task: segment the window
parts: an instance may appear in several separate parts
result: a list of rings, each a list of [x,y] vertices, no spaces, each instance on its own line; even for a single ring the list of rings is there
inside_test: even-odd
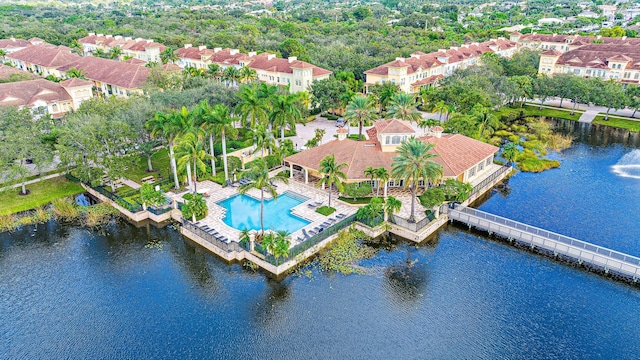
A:
[[[624,78],[627,79],[630,77],[630,73],[626,72],[624,74]]]
[[[475,174],[475,170],[476,168],[474,167],[470,169],[469,172],[469,178],[473,177]]]
[[[401,140],[400,136],[396,135],[392,137],[392,144],[399,144],[400,142],[400,138]]]
[[[639,73],[635,73],[634,78],[636,80],[640,79],[639,78]]]
[[[480,162],[478,165],[478,172],[481,172],[484,168],[484,162]]]
[[[385,144],[390,144],[390,136],[386,136],[386,139]]]
[[[402,142],[406,142],[407,138],[407,136],[406,135],[402,137]]]
[[[491,164],[492,160],[491,156],[490,158],[487,158],[486,161],[486,166],[489,166]]]
[[[295,85],[298,86],[302,86],[302,84],[301,80],[295,80]]]

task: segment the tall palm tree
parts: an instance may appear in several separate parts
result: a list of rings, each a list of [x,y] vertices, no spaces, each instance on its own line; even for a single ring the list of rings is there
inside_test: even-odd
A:
[[[268,153],[276,146],[275,140],[272,133],[268,130],[262,125],[258,125],[258,127],[254,131],[254,142],[256,147],[254,153],[261,151],[261,157],[264,158],[266,149]]]
[[[442,120],[443,113],[444,114],[448,112],[448,108],[447,104],[443,101],[442,100],[440,101],[434,105],[433,110],[435,112],[439,113],[439,120]]]
[[[232,66],[229,66],[223,70],[223,76],[226,81],[228,86],[237,86],[238,81],[239,77],[239,71],[236,67]]]
[[[285,230],[276,232],[275,237],[275,242],[274,246],[272,250],[272,254],[277,258],[286,257],[284,258],[289,258],[289,248],[291,243],[289,239],[289,234]]]
[[[268,104],[265,98],[261,96],[259,90],[261,85],[253,86],[246,85],[241,87],[236,96],[241,100],[235,108],[235,113],[240,115],[244,126],[251,128],[255,128],[257,125],[266,123],[268,119]]]
[[[94,57],[105,58],[107,57],[107,55],[104,50],[103,48],[96,48],[96,50],[94,50],[92,54]]]
[[[379,192],[381,185],[384,187],[384,185],[388,182],[390,177],[389,173],[386,168],[382,167],[374,169],[375,175],[375,177],[379,180],[378,183],[377,189],[376,196],[379,196]]]
[[[207,71],[209,76],[217,81],[220,81],[220,78],[222,73],[222,69],[220,65],[216,63],[213,63],[208,65],[208,67]]]
[[[347,166],[347,163],[343,163],[337,164],[333,154],[324,158],[320,161],[319,168],[319,172],[321,173],[322,177],[318,183],[318,185],[328,185],[328,206],[331,207],[331,197],[332,185],[335,184],[338,190],[338,191],[342,192],[344,188],[342,182],[344,180],[346,180],[346,175],[341,169]]]
[[[273,180],[278,180],[288,184],[288,178],[281,172],[271,178],[269,175],[269,170],[266,162],[264,158],[258,158],[253,163],[252,168],[243,173],[245,177],[251,180],[250,182],[239,186],[238,190],[242,194],[244,194],[251,189],[259,189],[261,194],[260,200],[261,204],[260,209],[260,213],[261,235],[264,235],[264,195],[265,191],[270,193],[274,200],[277,199],[278,195],[273,184]]]
[[[287,126],[291,129],[295,129],[296,123],[302,119],[302,115],[299,106],[296,105],[297,97],[291,93],[286,95],[278,95],[272,98],[271,110],[269,114],[269,123],[274,126],[280,128],[280,143],[284,142],[284,133]]]
[[[492,135],[494,131],[502,125],[498,120],[496,116],[491,113],[490,109],[478,104],[476,104],[471,110],[471,114],[474,118],[476,122],[478,128],[477,135],[474,137],[477,139],[482,139],[486,133],[488,136]]]
[[[385,200],[384,206],[385,210],[385,222],[387,218],[387,217],[393,219],[393,214],[397,213],[401,208],[402,204],[402,202],[394,197],[390,196]]]
[[[212,124],[214,124],[218,133],[220,133],[222,143],[223,161],[223,166],[225,177],[225,181],[229,181],[229,175],[227,158],[226,139],[226,134],[229,133],[236,137],[237,129],[233,125],[233,118],[230,113],[230,109],[225,105],[217,104],[214,105],[209,114]]]
[[[238,74],[238,80],[242,83],[247,83],[252,82],[257,80],[258,78],[256,70],[253,69],[247,66],[244,66],[239,69]]]
[[[212,109],[208,104],[207,100],[205,99],[198,104],[194,110],[195,115],[199,121],[196,121],[201,124],[199,125],[205,135],[208,135],[209,140],[209,144],[211,159],[212,176],[216,176],[215,154],[214,145],[215,141],[214,140],[215,136],[217,133],[217,124],[213,120],[211,113]]]
[[[416,191],[418,180],[428,180],[435,181],[441,177],[443,173],[442,166],[430,160],[437,155],[428,152],[433,148],[434,144],[428,144],[412,137],[404,143],[397,149],[397,156],[393,158],[392,169],[392,177],[404,180],[405,187],[409,186],[412,194],[411,213],[409,221],[415,222],[415,211]]]
[[[351,123],[357,123],[359,127],[359,141],[362,137],[363,127],[364,123],[367,123],[371,121],[375,120],[376,116],[374,107],[371,101],[366,96],[360,95],[356,95],[349,104],[346,109],[345,115],[345,119]]]
[[[513,163],[516,159],[520,152],[516,143],[510,142],[508,142],[508,143],[504,145],[500,154],[501,158],[502,157],[510,163],[513,168]]]
[[[373,183],[376,176],[376,169],[370,166],[368,166],[364,171],[364,175],[370,177],[372,182]],[[372,195],[373,193],[373,185],[372,187]]]
[[[174,151],[175,139],[191,127],[191,121],[190,114],[184,106],[181,111],[173,111],[169,113],[163,113],[159,112],[150,120],[145,124],[146,128],[151,132],[151,137],[156,138],[161,137],[166,139],[168,143],[171,168],[174,176],[175,190],[179,189],[179,185],[175,155]]]
[[[113,46],[109,51],[108,55],[109,59],[120,59],[120,57],[122,54],[122,50],[120,47],[116,46]]]
[[[396,94],[400,92],[399,86],[394,83],[390,82],[386,82],[381,85],[380,93],[379,97],[380,109],[380,113],[386,109],[388,104],[389,104]]]
[[[85,73],[83,69],[79,69],[75,67],[72,67],[66,71],[65,74],[68,78],[73,78],[86,79],[86,71]]]
[[[175,53],[174,49],[170,47],[166,47],[160,54],[160,58],[162,63],[165,64],[174,63],[178,61],[179,57],[177,53]]]
[[[387,112],[387,118],[394,118],[412,122],[418,122],[422,117],[420,113],[416,108],[416,104],[413,95],[408,94],[404,93],[399,93],[394,96],[390,102],[390,106]]]
[[[178,166],[181,168],[186,168],[190,185],[190,189],[193,193],[197,193],[197,174],[198,170],[203,172],[207,169],[204,160],[208,160],[211,156],[204,150],[202,139],[194,132],[188,132],[178,138],[176,149],[176,155],[178,158]],[[191,176],[191,166],[193,163],[193,176]],[[191,183],[194,186],[191,188]]]

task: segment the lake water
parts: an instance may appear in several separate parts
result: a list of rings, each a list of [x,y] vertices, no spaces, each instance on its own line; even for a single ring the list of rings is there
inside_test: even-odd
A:
[[[436,358],[574,358],[637,359],[640,348],[640,289],[591,274],[451,226],[440,231],[431,242],[417,247],[400,242],[382,243],[376,256],[362,263],[367,275],[344,276],[321,272],[311,264],[306,269],[309,276],[290,276],[280,283],[236,265],[228,265],[187,242],[174,229],[137,228],[122,221],[95,232],[53,222],[0,235],[0,358],[298,358],[411,359]],[[639,179],[619,175],[611,168],[635,149],[617,144],[598,146],[586,141],[558,154],[563,167],[540,174],[518,174],[480,206],[481,209],[640,256]],[[160,242],[162,249],[144,247],[151,240]]]

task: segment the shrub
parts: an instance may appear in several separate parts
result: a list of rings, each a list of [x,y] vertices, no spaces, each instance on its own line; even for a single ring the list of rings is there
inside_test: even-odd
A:
[[[446,179],[439,187],[443,192],[445,196],[446,201],[455,201],[462,202],[466,200],[473,190],[473,188],[470,184],[461,182],[457,180],[453,179]]]
[[[363,197],[369,195],[372,191],[372,186],[368,183],[351,183],[345,184],[344,189],[344,194],[354,199],[354,200],[359,197]]]
[[[182,214],[184,218],[188,219],[192,219],[193,215],[195,215],[196,220],[200,220],[207,215],[208,209],[206,202],[202,194],[195,194],[192,199],[188,200],[182,207]]]
[[[438,206],[445,202],[446,198],[445,199],[445,194],[442,188],[437,187],[435,188],[430,188],[424,191],[424,193],[418,197],[419,201],[420,201],[421,205],[428,209]]]
[[[321,214],[325,216],[328,216],[335,212],[336,210],[335,208],[327,206],[322,206],[317,209],[316,208],[316,212]]]

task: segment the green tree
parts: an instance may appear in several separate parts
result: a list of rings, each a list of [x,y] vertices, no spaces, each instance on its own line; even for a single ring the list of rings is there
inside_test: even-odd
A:
[[[365,19],[366,18],[374,16],[368,6],[359,6],[354,9],[352,13],[354,18],[360,21]]]
[[[335,110],[339,108],[341,95],[349,90],[347,85],[334,77],[330,77],[322,80],[317,80],[312,83],[309,90],[312,96],[313,103],[320,107],[323,112],[331,108],[331,113],[335,115]]]
[[[386,168],[382,167],[381,167],[379,168],[374,169],[375,177],[378,181],[377,186],[378,184],[377,189],[376,195],[379,196],[380,187],[384,187],[387,182],[389,181],[390,177],[389,173]]]
[[[544,74],[540,74],[539,76],[535,78],[532,84],[532,90],[533,94],[537,96],[540,101],[539,109],[541,110],[544,103],[549,97],[555,96],[555,90],[553,80]]]
[[[267,129],[262,125],[258,125],[256,129],[254,130],[253,135],[255,146],[254,153],[261,152],[261,157],[264,158],[266,149],[268,155],[276,145],[272,132]]]
[[[388,81],[381,84],[376,84],[370,87],[370,93],[377,99],[379,109],[378,110],[379,114],[386,110],[387,105],[389,104],[396,94],[400,93],[400,87],[392,82]]]
[[[392,169],[392,177],[403,180],[406,187],[410,188],[412,196],[410,221],[415,223],[415,207],[417,183],[421,180],[425,182],[430,181],[434,182],[443,175],[442,166],[429,159],[437,156],[430,152],[434,145],[425,143],[413,137],[401,144],[396,153],[398,155],[393,158]]]
[[[308,60],[307,50],[298,40],[291,38],[287,38],[279,45],[279,49],[281,53],[283,58],[287,58],[293,56],[297,57],[300,60]]]
[[[370,166],[368,166],[364,171],[364,175],[368,177],[370,177],[372,183],[373,183],[376,175],[376,169]],[[373,186],[372,188],[372,196],[373,194]]]
[[[387,111],[387,118],[394,118],[406,121],[413,122],[417,122],[422,118],[421,114],[417,111],[414,97],[412,95],[404,93],[398,93],[391,99],[390,106]]]
[[[288,94],[286,95],[278,95],[272,98],[269,115],[269,123],[276,127],[280,127],[280,142],[282,143],[284,139],[285,128],[288,127],[294,131],[296,127],[296,123],[302,120],[302,115],[300,111],[300,107],[296,104],[297,100],[297,96],[292,94]]]
[[[520,152],[516,143],[510,142],[509,142],[502,147],[501,155],[502,157],[513,165],[513,163],[516,159]]]
[[[240,83],[249,83],[258,80],[257,72],[253,69],[247,66],[244,66],[239,69],[238,73],[237,78]]]
[[[260,95],[258,85],[249,86],[248,84],[241,87],[236,95],[240,99],[240,103],[235,107],[235,112],[240,115],[244,126],[254,128],[260,124],[265,124],[268,120],[268,103],[266,99]]]
[[[640,109],[640,86],[627,86],[626,90],[626,95],[629,101],[628,106],[630,106],[634,110],[631,117],[635,117],[635,113]]]
[[[400,210],[402,206],[402,202],[394,197],[390,196],[386,198],[384,206],[385,210],[385,214],[388,218],[393,219],[393,215],[399,211],[401,211]]]
[[[217,104],[208,110],[206,121],[214,127],[216,132],[220,134],[222,145],[222,151],[223,167],[226,181],[229,181],[229,172],[227,156],[226,141],[226,134],[230,132],[233,136],[237,136],[237,129],[232,125],[234,120],[230,113],[230,109],[226,106],[221,104]],[[211,148],[212,156],[213,154],[213,148]]]
[[[590,99],[595,105],[607,107],[605,120],[609,120],[609,113],[611,109],[622,109],[627,105],[628,101],[625,91],[620,84],[617,83],[612,80],[603,82],[598,79],[596,83],[598,87],[592,86],[593,89],[597,89],[597,91],[593,91]]]
[[[245,177],[251,180],[250,182],[239,186],[238,190],[242,194],[244,194],[251,189],[256,189],[260,191],[260,200],[261,204],[260,209],[260,215],[261,235],[264,235],[264,195],[265,191],[269,192],[274,200],[277,199],[278,195],[274,186],[273,185],[273,181],[281,181],[286,184],[288,183],[288,179],[284,174],[280,173],[272,177],[269,176],[269,169],[264,158],[259,158],[254,161],[252,167],[247,171],[243,173]]]
[[[363,135],[362,136],[363,128],[364,124],[373,121],[376,117],[375,110],[373,105],[369,98],[363,95],[355,95],[350,104],[347,106],[344,118],[351,123],[358,124],[359,130],[359,135],[358,139],[361,140]]]
[[[160,57],[162,64],[171,64],[176,63],[179,59],[179,57],[172,47],[167,47],[160,53]]]
[[[289,249],[291,244],[288,233],[285,231],[278,231],[275,235],[274,245],[272,249],[272,254],[277,258],[283,258],[281,257],[289,258]]]
[[[204,151],[202,139],[194,132],[188,132],[179,137],[177,141],[176,152],[178,167],[180,169],[186,168],[190,189],[193,193],[197,193],[197,176],[198,170],[204,173],[206,170],[206,165],[203,160],[209,160],[211,156]],[[191,165],[193,165],[193,177],[191,170]]]
[[[237,86],[239,78],[240,78],[240,73],[238,69],[236,67],[232,66],[227,66],[223,71],[223,79],[226,80],[228,86]]]
[[[110,59],[114,59],[118,60],[122,54],[122,49],[116,45],[109,50],[108,57]]]
[[[442,119],[443,114],[447,113],[448,109],[448,108],[446,104],[443,100],[439,100],[435,105],[434,104],[433,111],[438,113],[439,115],[439,120],[443,120]]]
[[[148,183],[144,183],[139,190],[140,194],[140,199],[141,199],[144,210],[146,210],[147,206],[156,206],[164,204],[166,200],[165,196],[159,191],[156,191],[152,185]]]
[[[79,69],[74,67],[72,67],[66,71],[65,74],[68,78],[74,78],[87,79],[86,77],[86,73],[83,69]]]
[[[208,207],[206,203],[206,200],[202,194],[195,193],[197,194],[193,194],[192,198],[186,201],[182,208],[182,214],[184,218],[191,218],[194,222],[201,219],[205,217],[208,211]]]
[[[339,192],[342,192],[344,188],[342,183],[346,178],[346,174],[341,170],[348,165],[345,163],[336,164],[334,154],[327,156],[320,161],[319,167],[319,171],[322,177],[318,183],[319,187],[321,185],[327,186],[328,190],[328,206],[331,207],[331,198],[332,186],[335,184]]]

